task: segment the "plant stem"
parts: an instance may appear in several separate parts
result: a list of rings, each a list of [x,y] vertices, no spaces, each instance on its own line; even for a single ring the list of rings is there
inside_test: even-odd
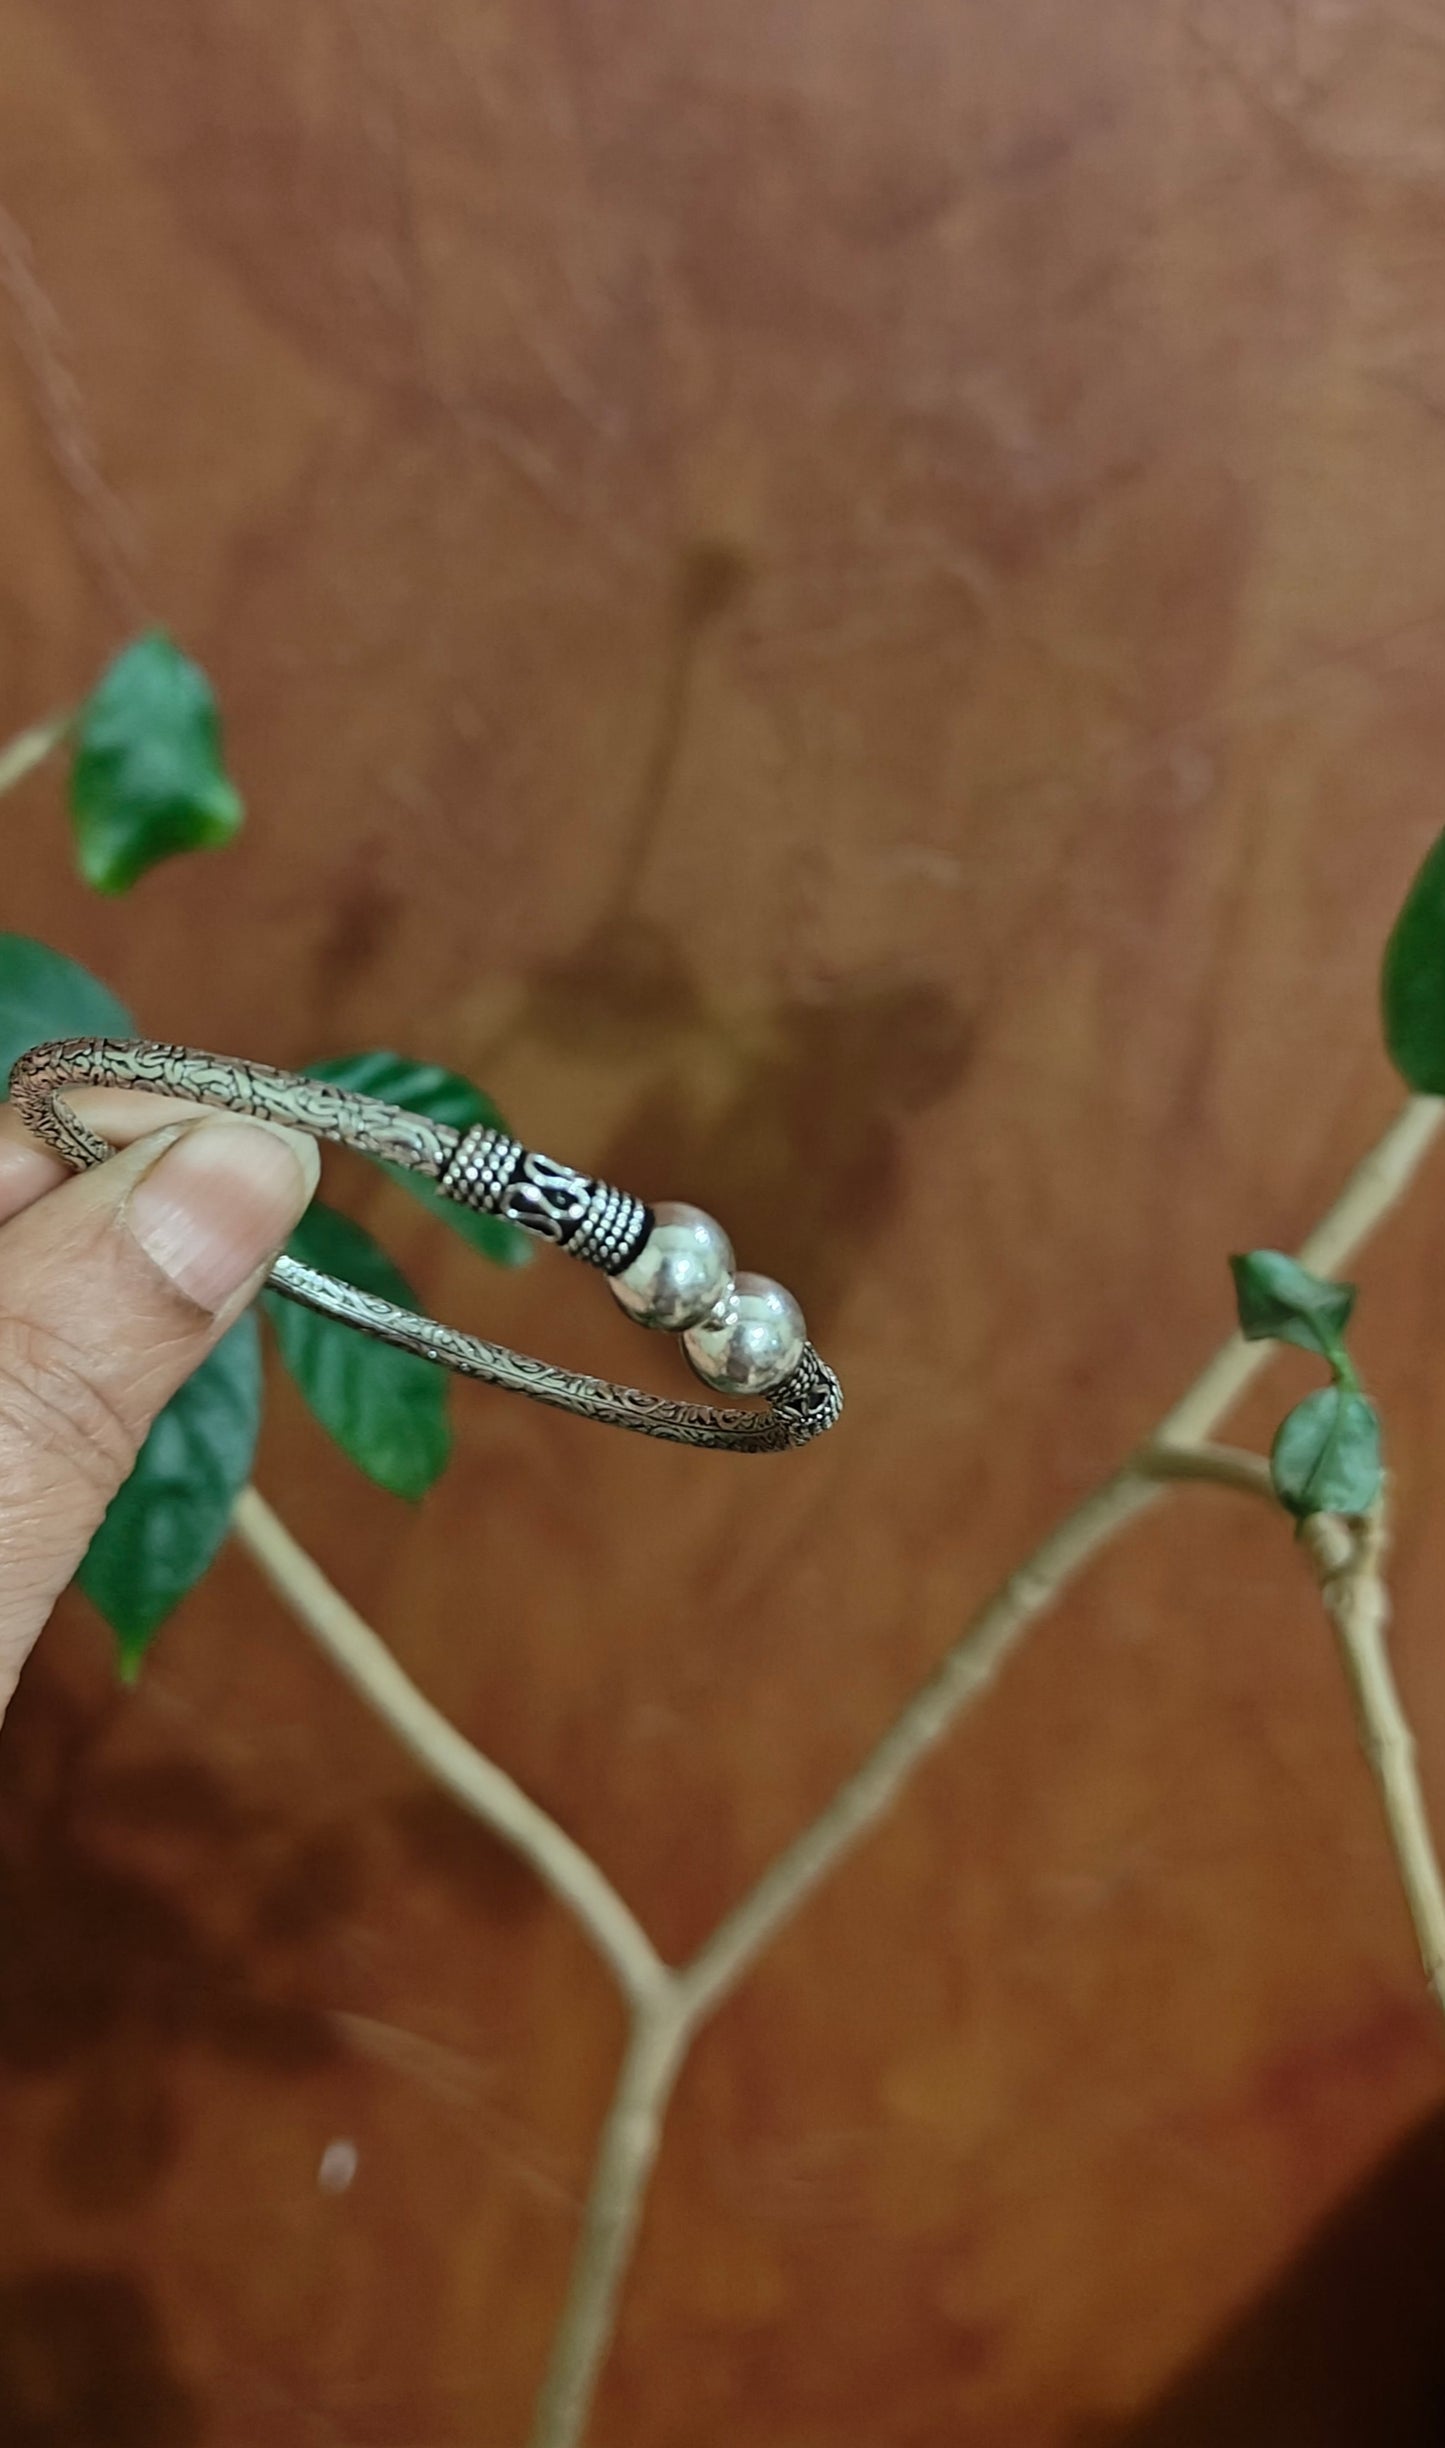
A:
[[[73,713],[67,711],[30,726],[0,748],[0,797],[14,788],[42,763],[64,737],[74,719]]]
[[[380,1638],[340,1594],[255,1489],[243,1490],[232,1515],[232,1529],[267,1579],[345,1677],[389,1727],[400,1743],[467,1809],[527,1861],[546,1886],[572,1912],[611,1967],[624,1994],[637,2005],[653,2000],[666,1978],[663,1962],[636,1918],[595,1863],[559,1825],[468,1740],[417,1690]]]
[[[1267,1464],[1257,1456],[1214,1445],[1185,1446],[1148,1440],[1124,1467],[1069,1514],[983,1604],[958,1640],[861,1765],[822,1811],[723,1921],[678,1977],[691,2018],[696,2024],[727,1997],[777,1932],[862,1835],[883,1816],[919,1764],[990,1684],[1030,1624],[1056,1601],[1095,1555],[1172,1484],[1194,1479],[1272,1498]]]
[[[1244,1449],[1206,1441],[1191,1445],[1155,1439],[1145,1441],[1134,1457],[1133,1467],[1158,1483],[1184,1480],[1215,1485],[1262,1499],[1273,1507],[1279,1506],[1267,1458]]]
[[[531,2434],[531,2448],[575,2448],[583,2437],[598,2376],[614,2330],[619,2290],[630,2260],[649,2178],[659,2150],[667,2105],[691,2037],[691,2025],[672,1997],[635,2009],[630,2036],[601,2136],[565,2305],[555,2336]]]
[[[1297,1257],[1314,1272],[1332,1276],[1345,1265],[1402,1196],[1439,1133],[1445,1114],[1445,1100],[1412,1095],[1351,1175],[1337,1201],[1301,1246]],[[1273,1347],[1265,1342],[1249,1343],[1236,1333],[1223,1346],[1157,1428],[1156,1442],[1193,1443],[1209,1436],[1270,1358]]]
[[[727,1915],[680,1974],[686,2001],[695,2020],[713,2011],[733,1989],[780,1929],[862,1835],[883,1816],[913,1773],[971,1702],[986,1690],[1027,1627],[1053,1603],[1097,1552],[1158,1497],[1161,1484],[1129,1464],[1077,1507],[994,1593],[860,1766],[792,1845],[767,1869],[746,1897]]]
[[[1383,1570],[1387,1532],[1384,1500],[1355,1532],[1334,1516],[1317,1516],[1305,1523],[1301,1538],[1311,1556],[1352,1697],[1360,1742],[1375,1779],[1428,1986],[1445,2013],[1445,1891],[1418,1777],[1416,1745],[1395,1684],[1388,1653],[1389,1598]]]
[[[1259,1496],[1271,1493],[1264,1459],[1206,1441],[1270,1357],[1271,1346],[1233,1335],[1128,1462],[1061,1521],[975,1613],[958,1640],[852,1776],[721,1923],[682,1971],[670,1971],[623,1900],[579,1846],[418,1694],[378,1638],[331,1585],[253,1490],[236,1506],[236,1534],[327,1653],[424,1766],[529,1862],[595,1941],[632,2005],[631,2033],[600,2143],[565,2307],[538,2405],[530,2448],[578,2448],[607,2348],[670,2093],[695,2031],[737,1987],[770,1941],[899,1796],[925,1758],[990,1684],[1025,1631],[1126,1525],[1182,1480],[1199,1480]],[[1413,1749],[1388,1669],[1380,1575],[1340,1575],[1337,1546],[1323,1527],[1317,1534],[1333,1564],[1321,1584],[1344,1654],[1433,1990],[1445,2002],[1445,1904],[1414,1773]],[[1440,1130],[1445,1104],[1417,1096],[1402,1109],[1299,1254],[1318,1272],[1337,1270],[1398,1201]]]

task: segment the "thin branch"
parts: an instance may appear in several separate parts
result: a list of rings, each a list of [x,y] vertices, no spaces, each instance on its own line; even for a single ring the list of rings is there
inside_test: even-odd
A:
[[[665,1967],[643,1928],[590,1856],[495,1764],[484,1756],[417,1690],[380,1638],[334,1587],[255,1489],[244,1490],[232,1515],[232,1530],[269,1582],[341,1672],[413,1756],[462,1805],[522,1856],[556,1897],[570,1909],[610,1965],[625,1995],[639,2006],[652,2001],[669,1982]]]
[[[920,1762],[989,1684],[1022,1633],[1109,1538],[1154,1500],[1165,1477],[1222,1476],[1218,1467],[1199,1468],[1200,1455],[1217,1452],[1204,1443],[1270,1357],[1275,1347],[1233,1335],[1127,1465],[1051,1532],[1031,1558],[984,1603],[922,1690],[907,1705],[864,1763],[717,1929],[680,1976],[695,2020],[716,2008],[777,1932],[895,1798]],[[1302,1262],[1328,1273],[1347,1261],[1403,1193],[1440,1131],[1445,1105],[1439,1099],[1412,1097],[1351,1176],[1338,1200],[1302,1247]]]
[[[0,797],[14,788],[42,763],[64,737],[74,718],[69,711],[30,726],[0,748]]]
[[[1277,1508],[1278,1503],[1267,1458],[1245,1449],[1206,1441],[1190,1444],[1155,1439],[1144,1442],[1134,1457],[1133,1468],[1159,1482],[1191,1481],[1214,1485],[1259,1498]]]
[[[615,2326],[617,2297],[631,2255],[646,2189],[659,2148],[666,2109],[690,2039],[690,2029],[674,2001],[637,2009],[612,2101],[602,2130],[565,2307],[553,2344],[534,2420],[530,2448],[574,2448],[583,2437],[597,2380]]]
[[[1048,1536],[1032,1558],[984,1604],[929,1681],[906,1707],[858,1771],[717,1929],[680,1976],[694,2019],[714,2010],[770,1941],[869,1826],[885,1812],[914,1769],[993,1679],[1023,1631],[1062,1591],[1094,1553],[1152,1501],[1165,1478],[1210,1477],[1265,1494],[1268,1470],[1202,1444],[1271,1355],[1272,1346],[1233,1336],[1133,1459]],[[1439,1131],[1445,1108],[1438,1099],[1412,1098],[1350,1179],[1343,1194],[1304,1246],[1302,1261],[1323,1272],[1343,1264],[1401,1195]]]
[[[954,1724],[967,1705],[986,1690],[1027,1627],[1055,1601],[1095,1554],[1159,1497],[1162,1484],[1129,1465],[1084,1500],[998,1588],[870,1754],[801,1836],[772,1864],[745,1898],[726,1916],[679,1976],[690,2023],[694,2027],[730,1993],[772,1939],[868,1828],[882,1817],[922,1761]]]
[[[1395,1684],[1388,1653],[1389,1598],[1384,1573],[1387,1526],[1384,1500],[1356,1531],[1334,1516],[1317,1516],[1305,1523],[1302,1536],[1318,1576],[1325,1611],[1332,1625],[1354,1705],[1360,1741],[1375,1778],[1427,1982],[1438,2005],[1445,2011],[1445,1892],[1418,1776],[1415,1742]]]
[[[1202,1479],[1269,1497],[1269,1467],[1259,1458],[1204,1442],[1271,1356],[1271,1346],[1235,1336],[1227,1343],[1127,1465],[1056,1528],[989,1600],[852,1778],[719,1926],[679,1977],[690,2030],[724,2001],[782,1927],[892,1803],[922,1761],[992,1680],[1028,1625],[1055,1600],[1083,1567],[1172,1481]],[[1414,1769],[1414,1747],[1394,1689],[1384,1645],[1383,1590],[1378,1578],[1354,1576],[1324,1589],[1358,1696],[1362,1726],[1383,1799],[1428,1977],[1438,1997],[1445,1974],[1445,1901]],[[1402,1195],[1440,1130],[1445,1107],[1436,1099],[1413,1098],[1352,1175],[1343,1194],[1303,1246],[1301,1261],[1322,1273],[1342,1266]],[[539,2437],[533,2448],[555,2448]]]
[[[882,1817],[921,1762],[991,1683],[1029,1625],[1056,1601],[1097,1553],[1173,1484],[1193,1479],[1272,1498],[1267,1465],[1261,1458],[1223,1445],[1166,1443],[1151,1439],[1115,1474],[1051,1531],[1027,1561],[1000,1585],[864,1762],[799,1838],[776,1860],[678,1976],[691,2029],[717,2008],[782,1927],[864,1833]]]
[[[1124,1466],[1079,1505],[981,1607],[946,1657],[854,1774],[679,1973],[668,1969],[625,1904],[581,1850],[416,1692],[385,1649],[251,1490],[237,1506],[237,1534],[349,1679],[454,1795],[520,1851],[593,1936],[633,2004],[631,2035],[602,2135],[565,2308],[538,2408],[531,2448],[578,2448],[611,2332],[671,2089],[694,2033],[744,1977],[769,1942],[900,1794],[924,1759],[991,1682],[1025,1630],[1120,1531],[1181,1479],[1201,1480],[1259,1496],[1269,1492],[1263,1460],[1206,1441],[1270,1356],[1271,1347],[1234,1336]],[[1350,1659],[1392,1828],[1433,1986],[1445,1967],[1445,1917],[1404,1728],[1383,1652],[1383,1616],[1326,1584],[1326,1601],[1346,1619]],[[1400,1198],[1440,1129],[1445,1105],[1416,1097],[1398,1115],[1300,1254],[1321,1272],[1340,1266]]]
[[[835,1801],[722,1923],[653,2009],[640,2009],[603,2132],[564,2311],[538,2406],[529,2448],[578,2448],[613,2323],[616,2299],[632,2246],[672,2084],[698,2026],[731,1992],[784,1921],[791,1919],[849,1846],[886,1811],[902,1784],[970,1700],[985,1689],[1026,1627],[1118,1532],[1170,1486],[1188,1478],[1273,1499],[1267,1464],[1260,1457],[1219,1445],[1150,1447],[1074,1512],[1006,1583]]]
[[[1300,1261],[1314,1271],[1330,1276],[1347,1263],[1402,1196],[1441,1129],[1445,1106],[1441,1099],[1416,1096],[1408,1099],[1377,1143],[1355,1168],[1339,1198],[1298,1250]],[[1195,1442],[1208,1436],[1267,1363],[1274,1347],[1267,1342],[1249,1343],[1237,1334],[1230,1338],[1156,1429],[1157,1442]]]

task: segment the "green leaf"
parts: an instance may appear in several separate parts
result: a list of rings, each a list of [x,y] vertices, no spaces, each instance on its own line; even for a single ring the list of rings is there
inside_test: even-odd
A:
[[[1382,1472],[1380,1421],[1373,1405],[1360,1392],[1333,1385],[1309,1395],[1285,1417],[1273,1442],[1270,1459],[1273,1484],[1283,1506],[1301,1518],[1323,1511],[1355,1515],[1366,1511],[1379,1493]]]
[[[507,1128],[497,1108],[489,1097],[458,1073],[382,1050],[371,1050],[323,1060],[307,1067],[311,1076],[373,1096],[464,1132],[480,1125]],[[496,1264],[514,1267],[529,1264],[536,1250],[526,1234],[502,1218],[481,1214],[442,1197],[431,1183],[404,1168],[386,1166],[386,1170],[434,1214]]]
[[[144,1652],[165,1618],[208,1569],[225,1535],[234,1501],[249,1477],[261,1413],[262,1389],[257,1326],[249,1312],[234,1326],[156,1418],[132,1473],[112,1502],[80,1568],[77,1581],[116,1634],[123,1678],[133,1681]]]
[[[1259,1250],[1229,1259],[1235,1285],[1240,1329],[1247,1340],[1276,1339],[1320,1354],[1334,1363],[1342,1356],[1342,1338],[1354,1306],[1356,1287],[1316,1276],[1284,1252]]]
[[[318,1420],[354,1462],[381,1487],[413,1500],[423,1495],[445,1468],[451,1449],[445,1373],[431,1363],[270,1292],[264,1298],[284,1362]],[[415,1309],[414,1294],[399,1270],[362,1227],[323,1204],[312,1204],[287,1245],[289,1256],[397,1305]]]
[[[1381,995],[1385,1041],[1391,1059],[1408,1085],[1418,1093],[1445,1095],[1445,837],[1443,833],[1430,849],[1413,882],[1387,944],[1382,966]]]
[[[218,708],[206,674],[158,631],[133,643],[108,667],[76,717],[70,800],[80,871],[87,882],[102,893],[126,892],[152,866],[175,854],[229,842],[243,822],[243,805],[223,766]]]
[[[0,1089],[19,1055],[50,1039],[89,1035],[129,1038],[137,1034],[132,1016],[90,973],[64,955],[35,940],[15,934],[0,934]]]

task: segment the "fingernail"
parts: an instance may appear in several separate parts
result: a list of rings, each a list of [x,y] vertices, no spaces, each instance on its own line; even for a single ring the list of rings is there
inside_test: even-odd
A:
[[[125,1211],[130,1230],[155,1265],[192,1301],[214,1315],[271,1260],[311,1198],[319,1174],[319,1153],[311,1139],[263,1123],[230,1121],[194,1125],[168,1146],[132,1191]]]

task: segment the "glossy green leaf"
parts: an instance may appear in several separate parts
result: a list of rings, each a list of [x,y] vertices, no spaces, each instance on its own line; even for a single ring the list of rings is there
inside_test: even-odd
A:
[[[1276,1339],[1316,1352],[1333,1362],[1341,1353],[1342,1339],[1356,1299],[1355,1286],[1320,1278],[1284,1252],[1258,1250],[1229,1259],[1235,1285],[1240,1330],[1247,1340]]]
[[[86,1035],[132,1038],[137,1032],[132,1017],[113,995],[80,965],[38,941],[16,934],[0,934],[0,1094],[16,1059],[32,1047],[52,1039]]]
[[[1380,1422],[1373,1405],[1358,1391],[1333,1385],[1308,1396],[1286,1416],[1273,1442],[1270,1459],[1273,1484],[1283,1506],[1301,1518],[1323,1511],[1351,1514],[1365,1513],[1379,1492],[1382,1472]]]
[[[101,892],[127,891],[150,867],[178,853],[219,845],[233,838],[243,820],[243,805],[223,765],[219,712],[207,675],[159,631],[139,639],[111,663],[76,716],[70,799],[79,866],[86,881]]]
[[[451,1450],[446,1373],[433,1364],[270,1292],[264,1296],[283,1360],[316,1417],[353,1461],[380,1486],[412,1500],[421,1497],[445,1468]],[[361,1226],[323,1204],[313,1204],[286,1246],[291,1257],[397,1305],[415,1309],[415,1296],[394,1263]]]
[[[262,1389],[257,1326],[248,1312],[157,1416],[133,1471],[110,1506],[80,1568],[77,1581],[116,1634],[123,1676],[133,1679],[145,1651],[165,1618],[208,1569],[225,1535],[234,1502],[249,1478],[261,1413]]]
[[[466,1132],[480,1125],[507,1128],[490,1097],[456,1072],[379,1049],[322,1060],[307,1067],[313,1077],[345,1086]],[[502,1218],[481,1214],[441,1197],[429,1181],[402,1168],[384,1167],[434,1214],[496,1264],[515,1267],[529,1263],[536,1251],[528,1236]]]

